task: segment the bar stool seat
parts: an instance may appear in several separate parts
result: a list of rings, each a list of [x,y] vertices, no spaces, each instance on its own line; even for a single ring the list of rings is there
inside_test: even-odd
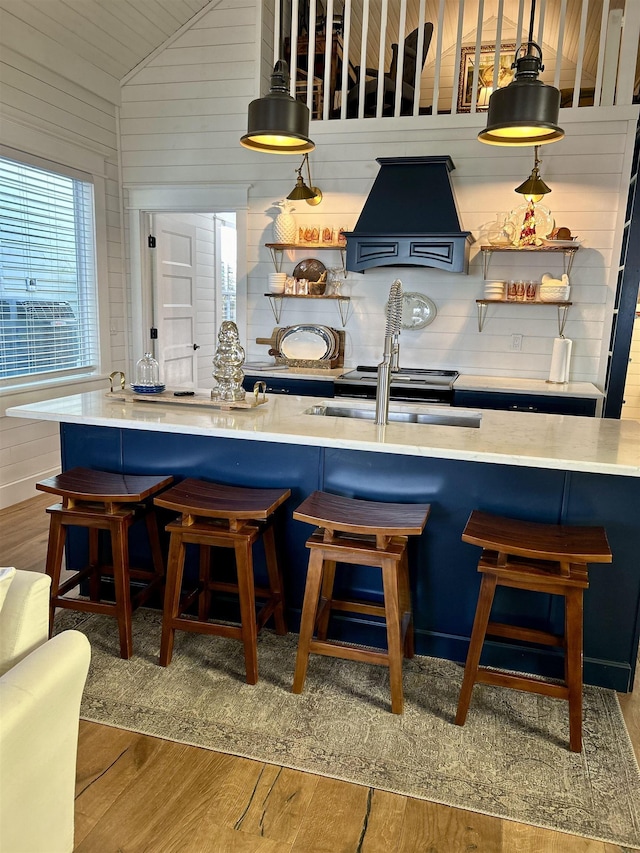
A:
[[[583,592],[588,586],[587,563],[611,563],[612,557],[605,531],[600,527],[567,526],[524,521],[473,511],[462,534],[462,540],[483,547],[477,570],[483,574],[455,722],[464,726],[475,683],[509,687],[568,700],[569,707],[570,751],[580,752],[582,748],[583,630]],[[564,648],[564,681],[560,683],[540,678],[488,669],[479,665],[486,634]],[[558,635],[541,630],[489,621],[495,592],[498,585],[562,596],[565,600],[564,634]]]
[[[277,559],[273,526],[274,512],[290,497],[290,490],[240,487],[207,482],[191,478],[183,481],[158,497],[155,502],[159,506],[179,512],[182,516],[166,526],[170,540],[159,665],[166,666],[171,662],[176,630],[229,637],[243,641],[247,683],[254,684],[258,681],[257,633],[272,615],[277,635],[286,635],[282,576]],[[231,592],[239,596],[240,626],[212,621],[209,617],[212,591]],[[211,546],[234,549],[237,577],[237,584],[212,579]],[[195,588],[182,594],[183,577],[187,544],[199,545],[199,579]],[[253,566],[253,545],[261,536],[264,546],[269,588],[255,588]],[[198,604],[197,618],[184,614],[196,600]],[[256,616],[256,598],[266,600]]]
[[[390,676],[391,708],[393,713],[403,713],[402,656],[409,658],[414,654],[413,629],[407,553],[407,536],[420,534],[424,529],[431,505],[387,503],[356,499],[315,491],[294,511],[293,518],[319,526],[306,543],[310,553],[293,686],[293,693],[302,693],[311,653],[388,666]],[[387,650],[358,647],[327,639],[329,619],[332,609],[385,618],[387,637]],[[383,604],[344,600],[332,597],[337,562],[381,568],[383,587]]]
[[[131,611],[146,602],[154,591],[161,588],[164,582],[164,564],[154,509],[148,499],[172,483],[172,476],[136,475],[122,474],[77,467],[37,483],[36,489],[61,496],[62,502],[49,507],[50,525],[46,569],[52,580],[50,602],[50,628],[52,632],[56,607],[114,616],[118,623],[121,658],[129,659],[133,653]],[[67,529],[74,526],[87,528],[89,533],[89,563],[61,584],[60,580]],[[138,519],[145,519],[153,563],[153,571],[129,566],[128,529]],[[99,530],[107,531],[111,539],[112,565],[100,563]],[[115,603],[101,601],[101,580],[104,575],[114,576]],[[66,595],[84,581],[89,581],[89,600]],[[144,583],[132,600],[131,579]]]

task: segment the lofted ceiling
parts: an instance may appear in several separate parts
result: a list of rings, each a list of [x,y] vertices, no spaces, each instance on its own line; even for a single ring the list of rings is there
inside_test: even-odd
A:
[[[0,0],[0,25],[9,35],[0,41],[20,53],[20,33],[26,28],[39,34],[45,39],[38,44],[56,49],[51,54],[58,62],[51,67],[64,74],[64,57],[79,59],[81,64],[69,63],[69,72],[79,82],[77,68],[93,68],[113,81],[120,81],[205,7],[215,7],[222,0]],[[602,9],[624,8],[625,2],[640,2],[640,0],[538,0],[538,17],[544,14],[544,43],[553,45],[557,43],[561,9],[567,4],[562,53],[566,59],[575,62],[578,54],[581,9],[587,9],[583,63],[587,72],[594,71],[597,59]],[[363,9],[368,9],[367,65],[377,65],[382,10],[387,9],[385,40],[389,54],[391,43],[399,41],[401,0],[351,0],[351,40],[349,56],[353,64],[359,64]],[[462,40],[472,37],[477,28],[478,0],[411,0],[406,0],[405,34],[418,25],[420,5],[424,3],[425,19],[438,25],[442,8],[442,49],[444,53],[455,48],[460,12],[463,8]],[[531,0],[483,0],[483,21],[495,21],[500,14],[505,22],[517,22],[521,6],[524,31],[528,28]],[[333,0],[334,15],[343,13],[345,0]],[[321,16],[329,0],[316,0],[317,11]],[[44,63],[51,58],[45,53],[30,57]],[[309,0],[298,0],[301,7]],[[271,4],[280,0],[262,0]]]
[[[120,80],[161,45],[204,7],[210,5],[211,0],[0,0],[0,10],[4,26],[9,27],[20,23],[48,36],[62,49],[80,58],[116,80]],[[19,45],[14,43],[13,48],[19,52]]]

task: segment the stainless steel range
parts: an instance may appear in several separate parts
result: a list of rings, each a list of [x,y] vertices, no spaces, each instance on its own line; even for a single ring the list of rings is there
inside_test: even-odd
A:
[[[390,398],[397,401],[437,403],[451,405],[453,398],[453,384],[458,375],[458,371],[450,370],[434,370],[415,368],[406,368],[392,373]],[[334,392],[336,397],[346,397],[374,399],[376,395],[377,367],[359,365],[356,369],[343,374],[334,381]]]

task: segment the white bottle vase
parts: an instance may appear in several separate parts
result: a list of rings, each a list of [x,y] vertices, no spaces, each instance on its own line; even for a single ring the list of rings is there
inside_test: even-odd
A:
[[[273,227],[274,239],[275,243],[282,243],[291,244],[296,242],[296,223],[295,219],[291,213],[292,205],[287,200],[283,200],[276,203],[281,211],[275,218]]]

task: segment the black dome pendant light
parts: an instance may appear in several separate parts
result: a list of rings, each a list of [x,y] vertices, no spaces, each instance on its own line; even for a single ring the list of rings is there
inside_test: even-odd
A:
[[[315,145],[308,135],[309,131],[310,112],[306,104],[293,98],[289,93],[290,74],[287,62],[280,58],[276,61],[271,77],[270,91],[267,95],[251,102],[248,109],[248,132],[239,140],[243,146],[252,150],[280,154],[302,154],[313,150]],[[279,58],[283,51],[283,4],[281,0],[279,14]]]
[[[533,40],[533,34],[536,0],[532,0],[528,44],[520,48],[521,54],[514,63],[515,73],[514,80],[505,87],[497,89],[491,94],[487,115],[487,127],[478,134],[478,139],[485,143],[502,146],[526,146],[547,144],[563,138],[564,132],[558,125],[560,102],[560,90],[537,79],[543,69],[541,48]]]

